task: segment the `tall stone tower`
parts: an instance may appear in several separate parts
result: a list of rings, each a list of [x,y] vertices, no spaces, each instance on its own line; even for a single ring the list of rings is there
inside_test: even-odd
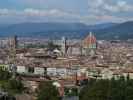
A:
[[[13,48],[16,49],[18,45],[17,35],[16,37],[16,35],[10,38],[9,39],[9,48]]]
[[[10,63],[15,64],[16,51],[18,43],[17,38],[17,36],[13,36],[15,37],[9,38],[9,53],[10,53],[9,57]]]
[[[61,42],[61,50],[63,55],[66,55],[67,49],[66,51],[67,39],[64,37],[62,37]]]
[[[15,78],[16,74],[16,51],[18,43],[17,38],[17,36],[15,36],[9,39],[9,59],[10,69],[13,73],[13,77],[11,78]]]

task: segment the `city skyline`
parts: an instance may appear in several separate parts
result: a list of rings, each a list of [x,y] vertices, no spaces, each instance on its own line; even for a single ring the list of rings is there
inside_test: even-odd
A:
[[[132,16],[133,8],[132,6],[133,2],[132,0],[90,0],[18,0],[3,0],[5,1],[0,1],[0,23],[5,23],[3,24],[12,23],[32,22],[80,22],[88,24],[93,24],[109,22],[122,22],[130,20],[132,20]]]

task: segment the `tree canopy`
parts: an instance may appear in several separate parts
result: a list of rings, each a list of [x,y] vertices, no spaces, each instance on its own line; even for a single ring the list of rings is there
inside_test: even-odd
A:
[[[7,80],[12,77],[12,74],[8,71],[1,68],[0,69],[0,81]]]
[[[38,99],[36,100],[59,100],[59,95],[58,91],[55,86],[52,85],[52,82],[43,82],[39,84],[38,91]]]
[[[94,81],[93,79],[93,83],[91,80],[88,85],[82,88],[80,94],[80,100],[133,100],[133,80],[128,78],[126,79],[123,77],[121,77],[117,80],[116,81],[113,77],[111,80],[96,80]]]

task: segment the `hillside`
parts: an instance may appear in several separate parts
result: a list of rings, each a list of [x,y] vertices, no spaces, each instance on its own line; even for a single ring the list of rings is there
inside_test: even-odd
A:
[[[94,31],[99,38],[104,39],[125,39],[123,40],[128,39],[133,39],[133,21],[128,21],[130,22],[126,22],[112,26],[104,29],[96,30]]]
[[[0,25],[0,36],[10,36],[14,35],[23,36],[31,36],[36,37],[36,36],[48,38],[59,38],[63,36],[65,36],[69,38],[82,38],[86,36],[90,31],[94,32],[97,38],[100,39],[133,39],[133,21],[127,21],[129,22],[119,23],[121,24],[115,23],[105,23],[93,25],[88,25],[81,23],[24,23],[8,25]]]

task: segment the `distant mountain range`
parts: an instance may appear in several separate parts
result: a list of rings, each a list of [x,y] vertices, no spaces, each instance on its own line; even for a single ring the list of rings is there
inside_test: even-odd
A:
[[[96,33],[97,36],[102,39],[118,39],[122,40],[133,39],[133,21],[130,21],[126,22],[114,25],[110,27],[98,30],[95,30],[94,33]]]
[[[24,36],[28,37],[30,36],[37,37],[54,38],[59,38],[63,36],[65,36],[69,38],[82,38],[86,36],[90,31],[94,32],[97,38],[100,39],[133,39],[133,21],[127,21],[129,22],[119,23],[107,23],[92,25],[88,25],[81,23],[47,23],[26,23],[14,24],[8,25],[4,24],[0,24],[0,36],[11,36],[16,35],[24,37]]]

